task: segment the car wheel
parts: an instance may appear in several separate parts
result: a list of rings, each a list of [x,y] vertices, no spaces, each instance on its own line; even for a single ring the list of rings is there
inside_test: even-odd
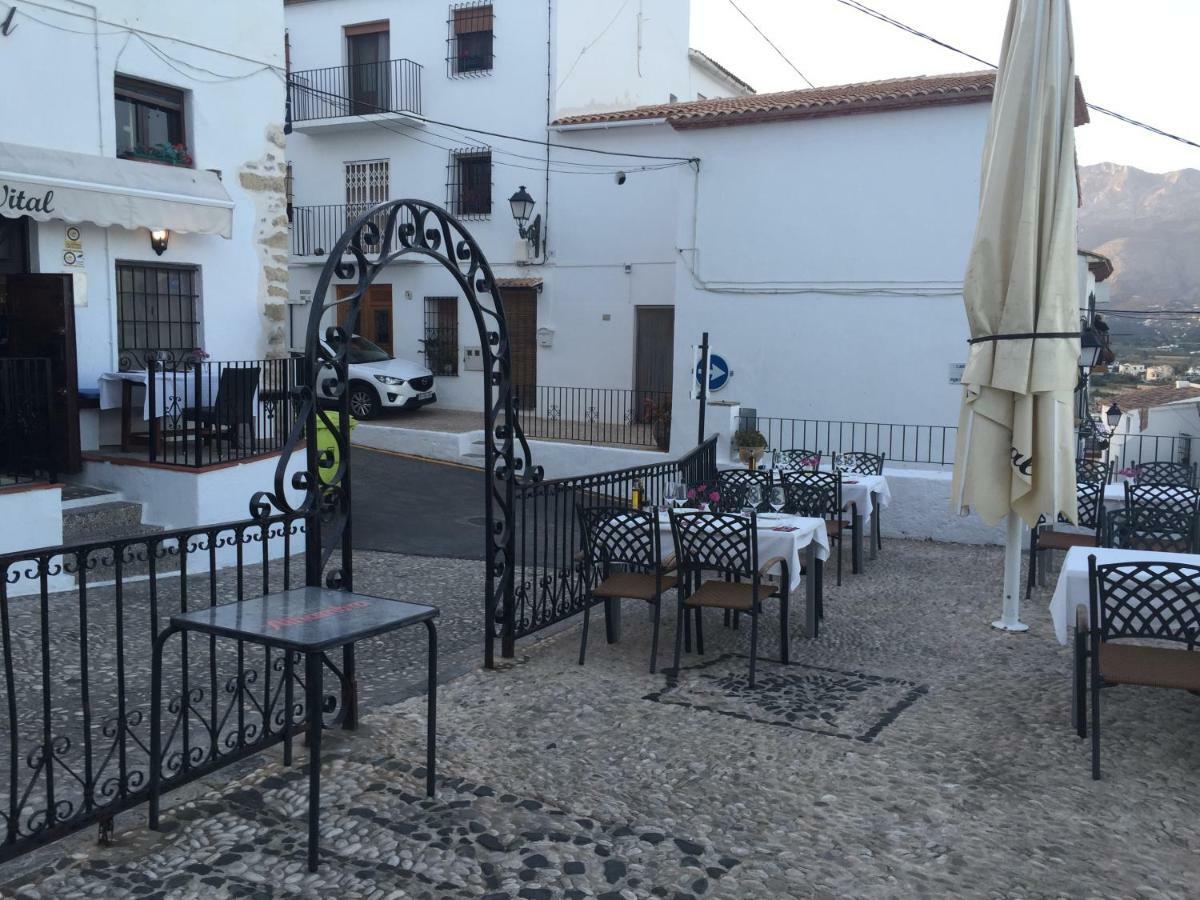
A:
[[[352,383],[349,388],[349,403],[350,413],[355,419],[366,420],[375,418],[380,414],[381,404],[377,393],[371,386],[361,383]]]

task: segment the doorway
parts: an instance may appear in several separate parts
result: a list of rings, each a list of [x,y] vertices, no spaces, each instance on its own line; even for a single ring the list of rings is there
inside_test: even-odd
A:
[[[640,306],[636,308],[636,328],[634,388],[639,397],[638,409],[643,406],[642,398],[648,398],[657,403],[672,391],[674,326],[674,308],[670,306]]]
[[[388,284],[372,284],[367,289],[362,301],[357,329],[355,333],[380,347],[390,355],[394,357],[393,312],[392,286]],[[336,290],[337,298],[343,299],[349,296],[355,289],[355,285],[337,285]],[[348,304],[340,304],[337,308],[337,324],[344,327]]]
[[[521,408],[534,409],[537,405],[537,291],[530,288],[502,288],[502,297],[510,347],[511,383]]]
[[[36,274],[0,274],[0,359],[48,360],[49,385],[29,383],[14,397],[7,414],[15,420],[0,423],[5,430],[40,446],[36,452],[45,471],[56,473],[75,473],[81,469],[75,327],[72,282],[70,275]],[[19,420],[49,422],[48,434],[23,433]]]

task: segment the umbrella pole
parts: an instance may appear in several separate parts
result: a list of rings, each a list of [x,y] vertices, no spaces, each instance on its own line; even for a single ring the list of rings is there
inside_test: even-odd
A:
[[[1005,561],[1004,568],[1004,592],[1002,618],[991,623],[994,628],[1012,632],[1023,632],[1028,630],[1028,626],[1019,620],[1020,597],[1020,569],[1022,545],[1022,522],[1018,514],[1010,511],[1006,523]]]

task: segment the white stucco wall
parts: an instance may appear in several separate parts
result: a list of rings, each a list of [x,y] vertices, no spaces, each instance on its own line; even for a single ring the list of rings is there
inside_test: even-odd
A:
[[[0,489],[0,555],[26,550],[57,547],[62,544],[63,534],[61,485],[18,486]],[[22,596],[37,593],[40,589],[38,578],[21,578],[6,587],[8,596]],[[60,573],[48,576],[47,585],[51,591],[67,589],[73,584],[73,576]],[[37,572],[37,563],[31,560],[28,565],[18,564],[10,569],[15,572]],[[57,567],[62,558],[52,557],[52,566]]]
[[[202,345],[215,359],[260,358],[270,349],[271,326],[266,307],[286,297],[286,254],[282,240],[274,249],[262,244],[282,213],[282,159],[283,80],[277,69],[283,67],[282,12],[279,4],[210,0],[198,16],[196,6],[113,0],[100,0],[94,6],[63,0],[51,0],[28,11],[46,24],[24,16],[19,3],[15,30],[4,38],[0,62],[0,83],[21,88],[8,90],[4,116],[0,118],[0,141],[111,157],[115,156],[114,74],[119,73],[184,90],[189,150],[197,168],[221,170],[224,186],[235,203],[232,240],[216,236],[174,234],[161,258],[150,249],[148,231],[81,225],[85,266],[74,268],[63,265],[64,222],[35,223],[32,253],[35,272],[77,272],[76,325],[80,387],[95,389],[97,375],[117,367],[115,262],[139,261],[199,266],[201,287]]]

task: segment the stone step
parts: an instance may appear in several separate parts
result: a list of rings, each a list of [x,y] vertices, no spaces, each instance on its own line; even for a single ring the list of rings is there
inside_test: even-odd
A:
[[[66,483],[62,489],[62,505],[64,509],[71,509],[125,499],[123,495],[119,492],[90,485],[74,483]]]
[[[142,525],[142,507],[140,503],[123,500],[117,500],[63,509],[63,542],[68,545],[134,535]]]
[[[93,532],[76,543],[98,543],[103,544],[139,538],[161,533],[165,530],[162,526],[139,524],[135,526],[126,526],[110,532]],[[116,577],[116,567],[112,559],[114,550],[101,548],[90,553],[91,567],[86,574],[88,583],[111,581]],[[148,556],[146,544],[135,542],[125,548],[125,561],[122,566],[122,579],[148,575],[150,568],[149,560],[140,558]],[[163,574],[179,571],[179,559],[177,554],[166,554],[156,561],[156,573]]]

